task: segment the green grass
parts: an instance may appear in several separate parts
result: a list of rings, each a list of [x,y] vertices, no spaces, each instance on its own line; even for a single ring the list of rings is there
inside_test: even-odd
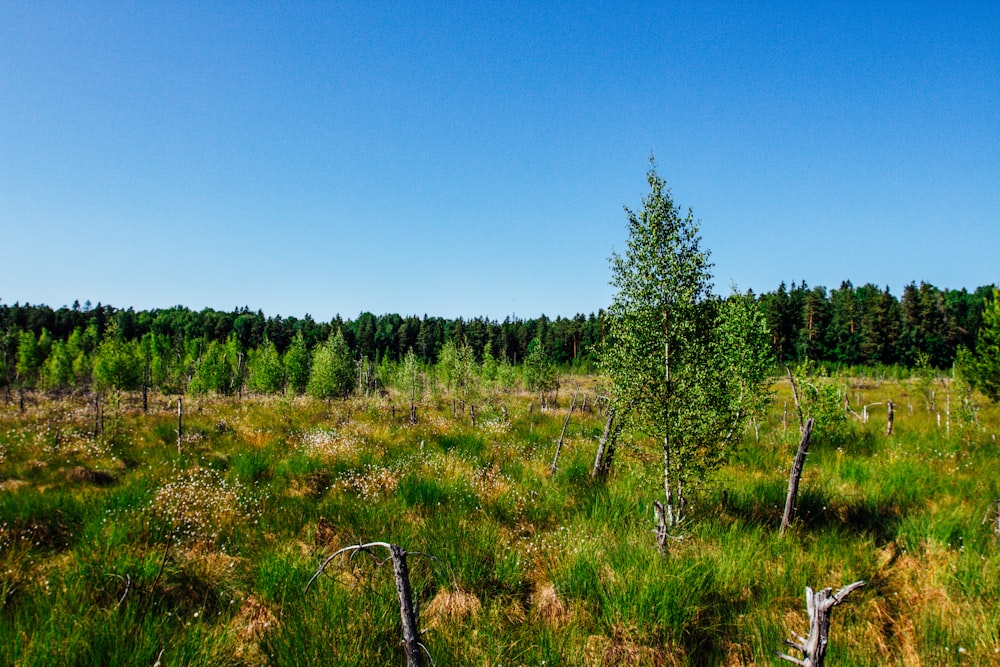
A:
[[[492,395],[477,408],[477,427],[444,396],[419,405],[417,426],[407,425],[408,409],[379,398],[330,403],[297,398],[185,399],[185,438],[178,453],[175,409],[167,397],[154,397],[144,415],[136,397],[126,396],[96,439],[88,398],[37,399],[21,414],[15,404],[0,405],[0,665],[152,665],[161,654],[164,665],[309,665],[404,664],[392,568],[364,555],[334,563],[306,594],[305,586],[327,554],[358,541],[388,541],[410,550],[411,577],[425,642],[437,665],[774,665],[783,638],[807,631],[803,589],[869,582],[835,611],[827,665],[994,665],[1000,658],[1000,544],[983,518],[1000,495],[1000,470],[994,436],[1000,428],[1000,408],[984,405],[975,424],[928,413],[908,382],[836,379],[856,411],[868,403],[868,424],[852,416],[835,434],[818,431],[805,466],[795,522],[784,538],[776,535],[799,431],[787,384],[779,384],[772,408],[691,499],[686,524],[666,556],[655,550],[651,504],[662,490],[656,444],[624,438],[609,480],[594,482],[589,473],[603,421],[599,413],[573,413],[556,472],[549,471],[567,405],[548,411],[527,408],[536,396]],[[885,400],[896,402],[895,435],[885,436]],[[936,388],[942,406],[948,388]]]

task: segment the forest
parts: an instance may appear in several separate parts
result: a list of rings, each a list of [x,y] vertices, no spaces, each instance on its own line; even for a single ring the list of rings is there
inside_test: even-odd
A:
[[[446,343],[468,348],[479,363],[488,357],[514,365],[526,359],[531,342],[537,340],[553,363],[566,368],[592,370],[606,332],[606,311],[570,317],[492,320],[485,317],[448,319],[439,317],[361,314],[354,320],[335,317],[329,322],[253,312],[246,307],[227,312],[210,309],[195,311],[182,307],[138,311],[106,305],[74,304],[56,309],[44,305],[0,304],[0,383],[5,387],[60,389],[90,384],[101,343],[114,339],[103,351],[132,359],[134,368],[112,382],[123,388],[136,388],[144,382],[169,392],[197,391],[204,386],[223,393],[240,393],[256,365],[278,358],[285,365],[340,333],[352,357],[375,365],[401,361],[411,349],[421,363],[434,365]],[[974,350],[985,301],[992,293],[993,285],[958,290],[940,289],[925,282],[908,284],[898,299],[887,290],[871,284],[856,287],[846,280],[838,289],[810,288],[803,282],[756,296],[766,318],[775,360],[785,363],[815,362],[833,367],[886,366],[949,368],[962,346]],[[250,388],[269,393],[290,386],[303,392],[302,371],[283,368],[280,380]],[[226,377],[191,385],[205,359],[225,357]]]

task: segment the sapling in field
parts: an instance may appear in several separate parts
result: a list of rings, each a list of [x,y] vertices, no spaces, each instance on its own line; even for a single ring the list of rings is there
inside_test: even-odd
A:
[[[667,534],[683,521],[688,489],[721,463],[727,442],[757,405],[766,378],[768,341],[767,323],[752,295],[735,295],[724,301],[712,294],[709,253],[701,248],[698,227],[690,210],[684,216],[652,165],[647,175],[650,190],[638,214],[626,208],[629,232],[625,255],[612,255],[612,285],[618,290],[607,314],[607,334],[601,360],[602,369],[612,381],[617,403],[632,406],[628,419],[639,430],[662,444],[664,502],[657,504],[659,519],[657,532],[660,549],[665,549]]]

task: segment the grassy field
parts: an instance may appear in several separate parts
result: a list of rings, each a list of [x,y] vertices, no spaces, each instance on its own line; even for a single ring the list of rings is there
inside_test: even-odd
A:
[[[400,620],[391,566],[363,556],[335,562],[306,593],[305,586],[327,554],[358,541],[387,541],[406,548],[424,642],[436,665],[784,665],[773,654],[792,630],[805,635],[804,589],[868,582],[834,610],[828,665],[1000,665],[1000,549],[988,513],[1000,497],[1000,472],[995,435],[1000,429],[1000,407],[988,406],[973,414],[944,382],[935,382],[933,411],[916,381],[826,380],[827,385],[847,395],[857,416],[818,430],[803,475],[797,521],[785,536],[777,535],[798,428],[787,380],[779,383],[768,415],[750,427],[723,467],[695,493],[685,532],[665,556],[655,549],[651,503],[662,489],[658,448],[626,434],[609,480],[594,483],[589,474],[604,419],[596,411],[572,414],[557,472],[548,472],[568,406],[567,388],[579,383],[593,405],[594,378],[564,378],[559,407],[542,411],[528,394],[499,394],[477,404],[475,425],[444,396],[419,405],[417,426],[407,424],[408,404],[385,397],[328,403],[303,398],[185,399],[184,438],[178,451],[175,398],[155,396],[146,415],[134,395],[106,403],[98,437],[91,397],[36,397],[19,413],[17,402],[0,403],[0,665],[286,665],[401,665]],[[886,399],[895,401],[895,434],[886,436]]]

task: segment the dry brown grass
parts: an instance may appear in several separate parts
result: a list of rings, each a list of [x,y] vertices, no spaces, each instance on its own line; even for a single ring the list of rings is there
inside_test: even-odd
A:
[[[551,582],[537,583],[535,591],[531,597],[531,617],[553,627],[561,627],[568,623],[572,617],[569,607],[559,596]]]
[[[239,610],[230,623],[229,627],[235,641],[233,656],[239,663],[251,667],[257,667],[267,664],[267,659],[260,648],[260,641],[268,633],[274,631],[278,628],[278,618],[269,608],[253,595],[242,603]]]
[[[656,649],[638,643],[631,638],[634,633],[624,626],[616,625],[612,630],[611,636],[603,635],[591,635],[587,637],[584,649],[584,664],[595,667],[677,667],[685,663],[685,657],[681,649],[661,648]]]
[[[462,625],[467,621],[475,619],[481,611],[482,605],[478,597],[472,594],[459,590],[441,589],[421,613],[426,628],[435,629],[447,625]]]

